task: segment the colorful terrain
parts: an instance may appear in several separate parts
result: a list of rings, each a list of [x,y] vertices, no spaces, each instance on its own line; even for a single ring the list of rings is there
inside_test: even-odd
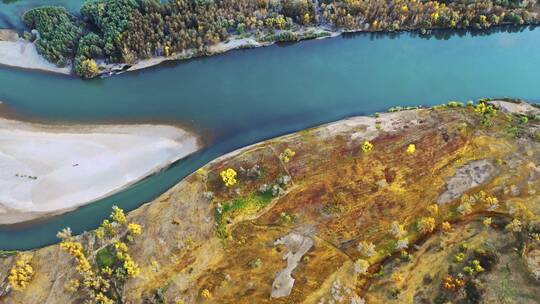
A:
[[[60,233],[61,244],[27,252],[2,252],[0,262],[0,303],[251,303],[540,303],[540,197],[536,190],[540,183],[540,111],[529,104],[493,101],[474,105],[455,102],[429,109],[391,109],[391,113],[348,119],[260,143],[222,157],[203,167],[157,199],[124,216],[117,208],[98,230],[72,237],[67,230]]]

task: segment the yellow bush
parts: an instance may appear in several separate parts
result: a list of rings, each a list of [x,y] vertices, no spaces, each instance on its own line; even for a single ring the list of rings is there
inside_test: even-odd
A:
[[[237,172],[233,169],[231,168],[229,168],[221,172],[220,175],[226,187],[230,187],[235,185],[236,183],[237,185],[236,175],[237,177]]]
[[[139,275],[140,271],[139,267],[138,266],[132,259],[129,255],[126,254],[124,260],[123,266],[127,273],[130,277],[136,277]]]
[[[309,13],[305,13],[304,17],[303,18],[303,24],[306,25],[310,23],[311,18]]]
[[[96,294],[95,299],[96,303],[105,304],[114,304],[114,301],[110,299],[105,295],[102,293],[100,292]]]
[[[90,78],[94,77],[99,74],[99,69],[95,60],[91,59],[86,59],[82,61],[81,60],[80,64],[76,65],[76,70],[79,75],[84,77],[86,78]]]
[[[498,114],[497,113],[497,110],[492,106],[494,105],[489,105],[484,102],[480,102],[476,107],[475,105],[475,111],[481,114],[494,115]]]
[[[439,13],[437,12],[435,12],[431,14],[431,17],[432,21],[436,23],[439,19]]]
[[[490,196],[485,199],[485,203],[487,204],[487,208],[489,211],[493,211],[497,209],[499,207],[499,203],[498,198],[493,196]]]
[[[125,256],[128,252],[128,248],[126,244],[122,242],[118,241],[115,241],[113,244],[116,250],[117,254],[117,258],[124,260]]]
[[[108,219],[105,219],[102,223],[98,230],[102,228],[103,232],[100,232],[96,231],[96,235],[99,239],[100,235],[102,237],[106,234],[110,236],[114,236],[116,235],[116,231],[114,226],[112,224]],[[103,234],[103,235],[100,234],[104,233]]]
[[[116,255],[119,260],[123,261],[123,267],[126,271],[129,276],[131,277],[135,277],[139,275],[140,271],[139,267],[138,266],[133,260],[129,254],[128,252],[129,250],[126,244],[122,242],[116,240],[113,244],[116,250]]]
[[[103,268],[102,271],[104,273],[110,276],[111,274],[112,276],[112,272],[113,272],[111,268],[108,266],[107,266]]]
[[[83,247],[80,243],[76,242],[68,241],[60,243],[60,248],[65,251],[76,259],[78,264],[76,269],[82,274],[91,273],[92,269],[90,264],[83,251]]]
[[[406,150],[406,153],[409,154],[414,154],[416,150],[416,148],[415,144],[409,144]]]
[[[443,222],[441,226],[444,231],[450,231],[452,228],[451,224],[449,222],[445,221],[446,222]]]
[[[100,227],[96,229],[95,234],[97,238],[101,240],[102,239],[104,238],[105,234],[105,229],[102,227]]]
[[[140,235],[142,233],[142,229],[140,225],[135,223],[132,223],[128,224],[128,230],[130,234],[135,235]]]
[[[364,141],[364,142],[361,148],[364,153],[367,153],[373,150],[374,146],[371,142],[367,141]]]
[[[22,254],[17,260],[14,265],[11,269],[8,277],[8,281],[11,286],[14,290],[24,290],[28,285],[34,274],[34,270],[30,264],[31,256],[26,254]]]
[[[210,299],[212,298],[212,294],[211,293],[208,289],[204,289],[201,293],[201,296],[206,299]]]
[[[523,227],[521,221],[517,219],[513,219],[511,223],[506,226],[506,229],[515,232],[521,232]]]
[[[288,163],[295,155],[297,153],[289,148],[286,148],[279,156],[280,160],[284,162],[284,163]]]
[[[126,223],[126,218],[123,210],[120,208],[116,206],[114,206],[112,207],[113,211],[110,216],[111,219],[116,222],[122,225]]]
[[[79,280],[75,279],[71,279],[71,280],[67,282],[64,286],[65,290],[69,292],[73,292],[77,291],[80,286],[80,284]]]
[[[417,224],[418,231],[422,233],[431,233],[435,228],[435,219],[431,217],[424,217],[420,219]]]
[[[465,258],[465,254],[462,252],[459,253],[454,256],[454,261],[458,263],[462,262]]]

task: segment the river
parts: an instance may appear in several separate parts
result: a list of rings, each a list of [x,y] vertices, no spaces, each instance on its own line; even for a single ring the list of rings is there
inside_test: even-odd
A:
[[[349,35],[331,39],[273,46],[252,50],[240,50],[213,57],[165,64],[145,70],[123,74],[109,78],[86,81],[71,77],[0,67],[0,99],[18,115],[37,120],[79,122],[153,121],[178,123],[202,135],[206,145],[204,150],[114,196],[41,223],[23,227],[0,228],[0,249],[29,249],[53,243],[57,231],[69,225],[75,233],[95,228],[108,214],[114,203],[129,211],[154,198],[209,161],[232,150],[273,137],[347,117],[383,111],[394,105],[432,105],[454,100],[467,101],[489,96],[500,97],[508,96],[540,101],[539,73],[540,67],[540,30],[524,29],[515,33],[499,32],[473,37],[470,33],[459,35],[442,32],[441,37],[422,38],[410,33],[373,35],[367,34]]]
[[[80,7],[84,0],[0,0],[0,28],[15,28],[20,29],[24,27],[21,17],[25,11],[35,7],[44,6],[62,6],[66,8],[71,12],[75,14],[78,13]]]

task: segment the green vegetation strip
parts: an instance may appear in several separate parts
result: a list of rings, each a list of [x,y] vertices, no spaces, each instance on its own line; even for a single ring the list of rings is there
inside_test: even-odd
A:
[[[226,239],[230,238],[230,232],[227,228],[227,222],[234,219],[237,216],[243,214],[253,214],[265,207],[272,201],[273,197],[271,191],[267,191],[263,193],[251,194],[245,197],[238,198],[226,203],[225,202],[221,208],[216,208],[215,217],[217,225],[218,223],[217,234],[219,238]]]

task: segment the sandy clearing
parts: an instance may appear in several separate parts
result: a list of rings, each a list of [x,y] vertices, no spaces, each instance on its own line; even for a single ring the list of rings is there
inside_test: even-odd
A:
[[[540,114],[540,109],[534,106],[529,103],[521,101],[522,102],[510,102],[499,100],[491,100],[487,102],[494,105],[503,111],[509,113],[519,115],[526,115],[524,116],[532,115],[536,115]]]
[[[41,125],[4,119],[0,119],[0,224],[12,224],[61,213],[68,211],[110,195],[168,166],[178,160],[196,151],[199,147],[197,137],[177,127],[160,125],[106,125],[92,126],[74,125],[66,126]]]
[[[71,67],[69,66],[62,68],[58,67],[52,63],[49,62],[38,53],[34,44],[21,38],[14,40],[0,41],[0,65],[3,65],[21,68],[39,70],[63,74],[71,74]]]

